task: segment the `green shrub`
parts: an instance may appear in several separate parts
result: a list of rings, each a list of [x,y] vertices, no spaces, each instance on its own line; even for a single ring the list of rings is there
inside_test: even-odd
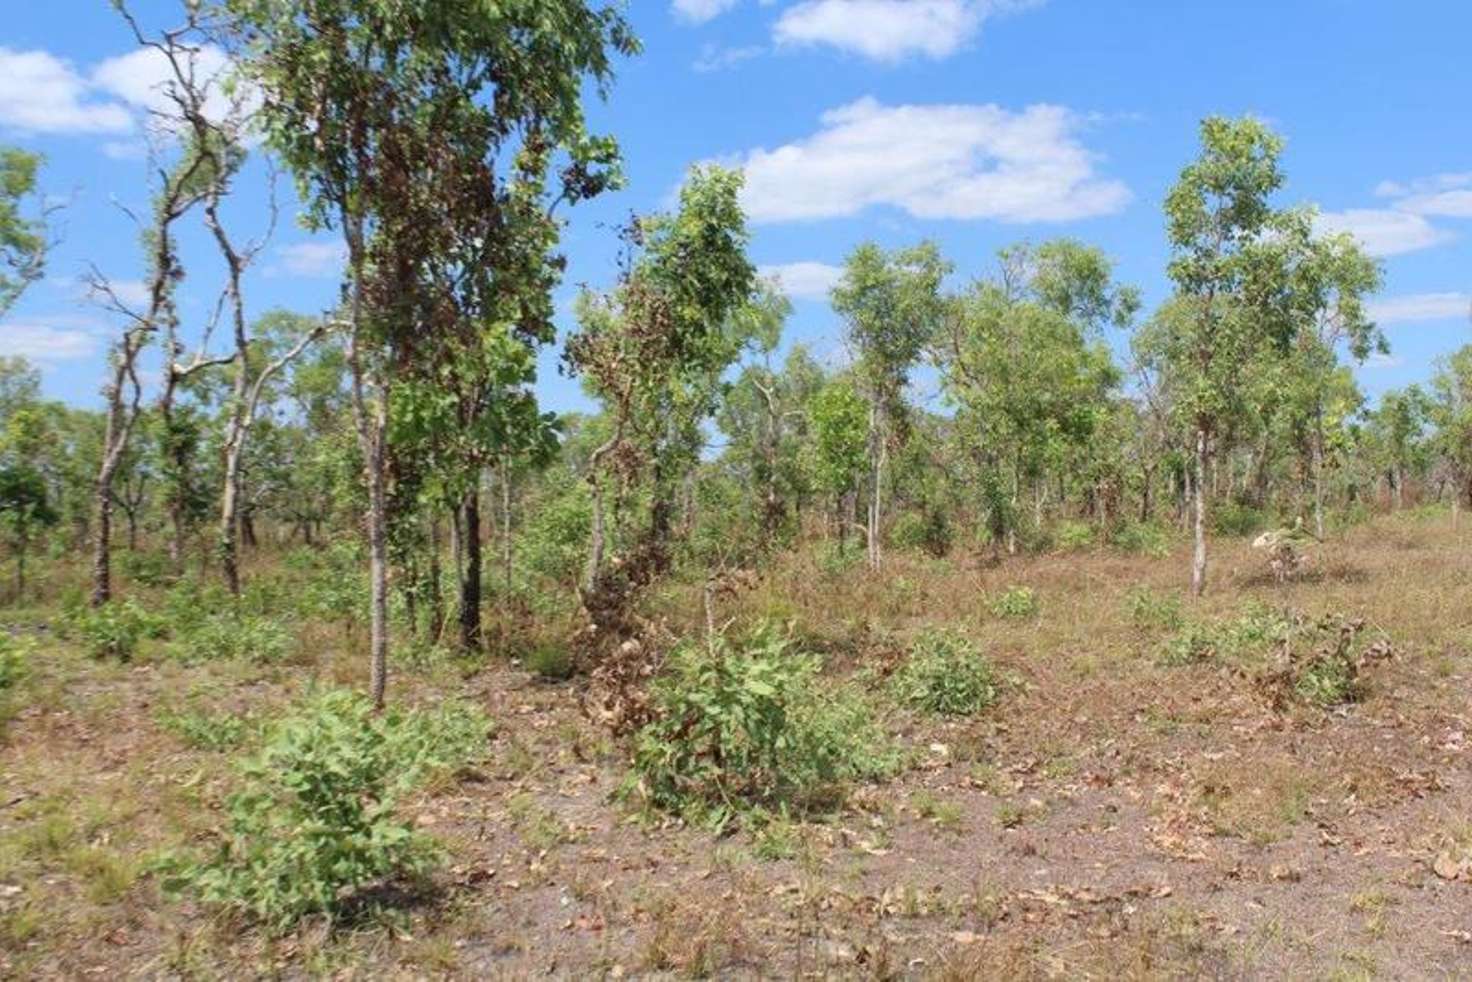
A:
[[[138,551],[125,551],[120,554],[118,561],[119,571],[126,576],[145,586],[158,587],[169,581],[173,574],[167,557],[161,553]]]
[[[150,616],[132,600],[120,602],[115,600],[96,608],[84,608],[73,615],[72,627],[94,657],[115,657],[123,661],[130,661],[142,639],[161,637],[165,631],[164,620]]]
[[[669,672],[656,681],[652,693],[658,717],[637,734],[632,774],[625,791],[638,793],[652,806],[719,826],[767,808],[805,813],[829,810],[841,801],[852,782],[885,776],[894,770],[898,760],[875,724],[869,707],[851,690],[821,684],[818,657],[791,651],[789,640],[764,627],[739,647],[720,637],[711,652],[704,645],[686,644],[672,652]]]
[[[1136,586],[1126,594],[1126,605],[1132,623],[1138,628],[1156,628],[1175,631],[1179,629],[1184,621],[1180,597],[1173,595],[1160,595],[1144,586]]]
[[[831,540],[821,544],[815,551],[815,563],[822,574],[831,578],[841,577],[857,566],[864,557],[864,552],[855,542],[840,543],[836,540]]]
[[[177,641],[174,647],[175,654],[187,663],[237,659],[265,663],[279,662],[288,657],[294,647],[294,639],[286,627],[271,618],[227,607],[224,611],[210,615]]]
[[[998,686],[992,667],[971,642],[955,633],[932,631],[921,635],[910,648],[907,659],[894,675],[892,684],[899,699],[913,708],[936,715],[965,716],[977,713],[993,704],[998,699]]]
[[[1235,501],[1225,501],[1214,507],[1210,514],[1213,531],[1218,535],[1232,537],[1245,537],[1253,535],[1274,523],[1272,517],[1265,512],[1248,504]]]
[[[1091,548],[1095,543],[1095,529],[1087,523],[1074,521],[1063,521],[1056,527],[1054,534],[1054,540],[1056,547],[1060,550],[1070,552],[1082,551]]]
[[[1325,708],[1361,700],[1366,692],[1362,672],[1367,665],[1393,657],[1393,651],[1387,638],[1382,637],[1369,645],[1363,640],[1364,621],[1331,615],[1315,620],[1294,614],[1287,629],[1279,639],[1271,662],[1254,676],[1259,691],[1266,695],[1276,709],[1281,710],[1294,700]]]
[[[29,674],[29,661],[35,643],[30,639],[15,635],[4,629],[0,629],[0,694],[15,687]]]
[[[584,481],[574,481],[562,494],[543,504],[532,516],[517,541],[517,556],[527,569],[538,575],[562,584],[576,584],[587,558],[587,545],[591,531],[592,515],[590,498]]]
[[[1166,642],[1161,659],[1166,665],[1181,665],[1214,660],[1242,662],[1264,657],[1273,646],[1282,643],[1293,628],[1293,620],[1286,614],[1257,603],[1249,603],[1236,619],[1211,623],[1189,622],[1177,635]]]
[[[559,680],[569,679],[575,674],[576,663],[571,651],[565,646],[553,644],[541,644],[531,649],[525,660],[526,667],[533,673],[546,679]]]
[[[890,534],[891,541],[898,547],[923,552],[935,558],[943,557],[949,553],[953,542],[953,533],[945,514],[937,508],[924,511],[908,511],[900,515],[893,525]]]
[[[1116,548],[1126,553],[1162,558],[1170,554],[1171,534],[1165,527],[1153,522],[1126,522],[1115,528],[1110,537],[1110,543]]]
[[[163,862],[169,889],[190,889],[208,903],[245,913],[272,929],[285,930],[308,915],[322,914],[333,920],[352,910],[366,888],[428,871],[439,853],[434,843],[395,816],[398,799],[433,776],[472,762],[484,754],[488,723],[482,712],[462,704],[448,703],[431,712],[392,709],[376,714],[368,701],[350,692],[334,691],[315,698],[269,730],[264,747],[241,766],[244,787],[227,800],[228,828],[215,854],[205,858],[176,854]]]
[[[1039,612],[1040,606],[1036,593],[1032,588],[1023,586],[1012,586],[991,600],[989,607],[994,615],[1009,619],[1026,619],[1034,616]]]
[[[160,727],[194,749],[217,752],[233,749],[244,743],[250,724],[248,718],[229,713],[210,713],[197,710],[164,710],[157,715],[156,719]]]

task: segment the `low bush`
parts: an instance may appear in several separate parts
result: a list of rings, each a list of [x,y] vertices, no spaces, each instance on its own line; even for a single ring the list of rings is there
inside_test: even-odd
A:
[[[1023,586],[1012,586],[990,600],[989,608],[995,616],[1010,619],[1024,619],[1036,616],[1040,609],[1038,597],[1032,588]]]
[[[130,661],[142,639],[163,637],[166,632],[166,621],[149,614],[132,600],[119,602],[115,600],[96,608],[85,607],[71,613],[68,630],[75,633],[95,658],[113,657],[123,661]]]
[[[307,916],[321,914],[334,921],[361,904],[366,888],[429,871],[439,853],[434,843],[397,817],[396,806],[403,796],[435,776],[471,763],[484,753],[489,724],[482,712],[462,704],[448,703],[431,712],[394,709],[376,714],[368,701],[350,692],[335,691],[317,697],[269,729],[263,748],[241,765],[244,787],[227,800],[228,826],[213,856],[172,855],[162,864],[170,890],[189,889],[209,904],[248,915],[273,930],[286,930]]]
[[[1137,628],[1150,629],[1179,630],[1185,621],[1179,596],[1158,594],[1144,586],[1136,586],[1126,594],[1126,607],[1132,622]]]
[[[570,649],[563,645],[551,644],[540,644],[530,650],[525,659],[526,668],[542,678],[553,680],[565,680],[572,677],[576,670],[576,662]]]
[[[0,629],[0,695],[16,686],[29,674],[29,661],[34,645],[30,639],[19,637],[6,630]]]
[[[1325,708],[1358,701],[1364,697],[1366,691],[1362,671],[1368,665],[1393,657],[1393,650],[1388,640],[1383,637],[1369,643],[1362,637],[1365,621],[1333,615],[1314,620],[1296,614],[1276,645],[1270,664],[1252,677],[1258,689],[1279,711],[1296,701]]]
[[[228,609],[208,616],[186,633],[182,633],[173,646],[174,653],[187,663],[237,659],[265,663],[279,662],[288,657],[294,646],[294,639],[288,628],[271,618],[244,610]]]
[[[853,690],[824,684],[819,678],[819,658],[792,650],[789,640],[767,627],[738,644],[719,637],[712,647],[687,643],[672,652],[668,672],[655,682],[652,694],[657,717],[637,734],[632,774],[625,792],[637,794],[654,807],[718,827],[768,809],[800,813],[824,812],[840,803],[851,783],[890,775],[899,761],[874,721],[870,708]]]
[[[216,752],[234,749],[243,744],[251,723],[247,717],[229,713],[211,713],[198,710],[163,710],[155,716],[160,728],[176,737],[192,749]]]
[[[1109,541],[1114,548],[1129,554],[1163,558],[1169,554],[1171,542],[1171,534],[1165,527],[1153,522],[1127,522],[1116,527],[1111,534]]]
[[[1237,618],[1213,623],[1189,622],[1173,637],[1166,641],[1160,661],[1168,665],[1183,665],[1216,660],[1242,662],[1261,658],[1276,644],[1281,643],[1293,626],[1291,618],[1285,613],[1255,603],[1247,605]]]
[[[1054,531],[1054,544],[1059,551],[1076,552],[1086,550],[1093,547],[1096,541],[1095,530],[1089,523],[1075,521],[1062,521]]]
[[[1218,535],[1230,537],[1245,537],[1250,536],[1275,523],[1271,515],[1264,511],[1251,505],[1235,501],[1224,501],[1212,509],[1210,518],[1213,531]]]
[[[156,587],[163,585],[171,579],[172,573],[168,557],[158,552],[134,551],[123,551],[118,558],[118,568],[123,575],[145,586]]]
[[[936,715],[965,716],[975,714],[992,705],[998,698],[999,688],[992,666],[970,641],[954,633],[934,631],[921,635],[910,648],[907,658],[892,677],[892,684],[899,700],[913,708]]]
[[[954,538],[953,531],[944,513],[935,509],[924,511],[908,511],[900,515],[891,530],[890,539],[897,547],[923,552],[935,558],[943,557],[950,552]]]

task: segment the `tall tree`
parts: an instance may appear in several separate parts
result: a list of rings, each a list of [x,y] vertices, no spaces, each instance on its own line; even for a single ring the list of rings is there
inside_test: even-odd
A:
[[[16,148],[0,146],[0,317],[9,311],[26,287],[43,274],[47,246],[43,215],[27,216],[26,211],[36,192],[41,157]]]
[[[366,521],[370,570],[370,689],[375,705],[383,705],[387,674],[388,436],[392,383],[419,364],[421,340],[457,325],[458,312],[440,302],[444,283],[425,271],[451,248],[445,239],[468,212],[502,214],[515,195],[541,202],[542,221],[530,231],[540,248],[556,235],[552,204],[595,196],[615,180],[616,146],[586,133],[582,98],[585,81],[606,92],[615,53],[633,53],[638,45],[619,11],[580,0],[517,0],[489,5],[481,0],[226,0],[248,44],[251,73],[265,94],[262,112],[269,140],[296,176],[312,225],[340,231],[349,261],[343,303],[353,409],[368,490]],[[482,267],[492,270],[524,250],[525,222],[492,222],[482,248]],[[566,156],[555,190],[546,187],[558,155]]]
[[[932,242],[888,254],[872,242],[859,246],[846,260],[843,276],[831,293],[832,307],[845,320],[848,339],[856,357],[855,373],[869,404],[868,449],[869,474],[867,531],[869,568],[878,570],[881,562],[882,493],[886,462],[895,444],[903,438],[904,394],[913,368],[940,325],[944,306],[940,292],[942,281],[951,268]]]
[[[1201,123],[1201,155],[1186,167],[1165,200],[1167,231],[1173,254],[1168,271],[1177,295],[1156,323],[1159,352],[1177,375],[1177,407],[1192,428],[1193,557],[1190,589],[1197,596],[1205,590],[1207,567],[1208,464],[1225,423],[1240,411],[1244,372],[1267,346],[1287,353],[1318,290],[1306,288],[1302,278],[1311,234],[1311,217],[1302,211],[1276,209],[1271,199],[1285,181],[1279,162],[1283,141],[1259,120],[1212,117]]]

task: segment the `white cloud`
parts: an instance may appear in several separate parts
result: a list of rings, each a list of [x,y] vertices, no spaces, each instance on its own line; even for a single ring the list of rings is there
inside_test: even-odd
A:
[[[694,23],[703,23],[716,17],[735,6],[740,0],[672,0],[671,8],[677,16],[684,20]]]
[[[803,0],[784,11],[773,28],[774,39],[780,46],[797,47],[824,45],[882,62],[893,63],[915,55],[938,60],[951,56],[975,37],[985,20],[996,15],[1037,5],[1038,0]]]
[[[1459,319],[1465,320],[1472,316],[1472,295],[1455,292],[1443,292],[1406,295],[1388,298],[1372,303],[1369,307],[1370,316],[1381,325]]]
[[[278,262],[269,269],[270,273],[309,278],[332,276],[339,273],[346,258],[345,249],[341,243],[325,241],[310,241],[276,248]]]
[[[19,356],[36,361],[49,362],[85,359],[95,356],[102,348],[97,330],[84,326],[77,326],[78,322],[71,318],[37,319],[0,324],[0,355]]]
[[[90,83],[67,62],[44,51],[16,51],[0,46],[0,126],[31,133],[126,133],[134,128],[134,117],[123,104],[95,99]]]
[[[151,114],[177,118],[178,108],[169,93],[176,80],[173,68],[164,53],[155,48],[140,48],[127,54],[104,60],[92,71],[92,81],[95,86]],[[204,45],[192,50],[184,68],[206,95],[205,110],[211,120],[224,120],[232,110],[231,100],[224,92],[224,82],[231,65],[225,53],[214,45]],[[244,97],[253,100],[257,97],[253,92]]]
[[[1450,233],[1435,227],[1422,216],[1405,211],[1385,209],[1350,209],[1339,212],[1323,212],[1317,216],[1317,226],[1320,232],[1331,233],[1349,232],[1372,255],[1385,257],[1417,251],[1443,244],[1453,237]]]
[[[760,266],[758,272],[761,277],[775,281],[789,297],[796,299],[826,300],[830,291],[842,276],[842,268],[821,262],[804,261],[785,264]]]
[[[758,46],[734,47],[722,47],[712,44],[707,44],[702,47],[700,55],[691,66],[696,72],[706,73],[718,71],[730,68],[740,63],[760,56],[765,52],[765,48]]]
[[[1063,107],[1039,105],[1014,113],[993,105],[920,105],[886,106],[869,97],[825,113],[818,134],[774,149],[753,149],[739,160],[747,180],[742,201],[753,221],[760,222],[852,216],[873,205],[890,205],[921,219],[990,219],[1013,223],[1066,221],[1118,212],[1131,199],[1122,182],[1100,178],[1094,172],[1095,156],[1076,140],[1079,118]]]

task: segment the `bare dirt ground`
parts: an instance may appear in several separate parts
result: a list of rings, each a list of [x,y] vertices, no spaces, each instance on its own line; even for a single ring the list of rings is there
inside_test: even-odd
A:
[[[647,815],[617,798],[627,757],[578,710],[577,683],[548,683],[503,660],[473,671],[449,663],[398,673],[394,698],[428,702],[452,693],[482,703],[497,726],[486,764],[414,801],[408,813],[446,844],[445,869],[425,895],[405,898],[401,914],[345,930],[310,929],[276,940],[162,893],[146,866],[154,852],[205,836],[231,783],[228,755],[189,749],[155,723],[160,708],[186,701],[260,717],[296,694],[307,676],[356,684],[360,665],[326,629],[308,634],[297,662],[272,668],[227,664],[186,667],[145,655],[129,666],[92,660],[58,642],[46,642],[0,748],[0,975],[10,978],[526,978],[1472,978],[1472,535],[1438,514],[1377,520],[1323,546],[1306,581],[1275,587],[1245,544],[1222,543],[1211,596],[1184,609],[1188,617],[1231,616],[1247,600],[1362,618],[1393,641],[1396,657],[1371,669],[1369,696],[1345,709],[1274,711],[1232,665],[1165,666],[1156,655],[1166,632],[1136,625],[1125,608],[1132,587],[1180,594],[1184,559],[1084,554],[1012,561],[997,567],[896,557],[883,576],[826,574],[794,557],[736,600],[729,616],[785,619],[841,673],[876,660],[922,625],[946,624],[972,635],[1010,680],[999,705],[974,720],[946,724],[895,712],[888,722],[912,763],[896,780],[858,789],[843,812],[822,823],[783,823],[722,837]],[[984,598],[1013,583],[1033,587],[1042,607],[1021,623],[991,615]],[[699,620],[678,588],[659,599],[675,626]]]

